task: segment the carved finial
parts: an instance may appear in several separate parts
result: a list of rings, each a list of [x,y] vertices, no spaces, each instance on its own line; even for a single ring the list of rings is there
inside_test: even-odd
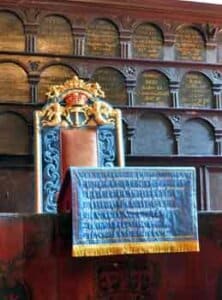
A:
[[[79,90],[79,93],[85,94],[89,97],[99,97],[104,98],[105,94],[101,87],[98,83],[92,83],[86,82],[81,79],[77,76],[75,76],[71,79],[67,80],[64,84],[60,85],[56,85],[50,86],[49,90],[46,94],[48,100],[56,100],[59,96],[63,98],[65,98],[69,93],[70,95],[70,90]]]

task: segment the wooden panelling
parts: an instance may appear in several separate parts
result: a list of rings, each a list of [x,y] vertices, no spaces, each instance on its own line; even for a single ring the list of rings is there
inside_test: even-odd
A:
[[[24,51],[25,49],[25,38],[23,24],[15,14],[2,11],[4,12],[0,12],[0,51]]]
[[[12,167],[4,168],[0,167],[0,212],[16,212],[20,213],[25,212],[29,213],[34,212],[34,191],[33,187],[34,183],[34,174],[32,169],[27,167],[23,167],[17,168]]]
[[[105,96],[108,102],[109,102],[113,104],[127,104],[127,96],[125,83],[124,76],[118,71],[112,68],[107,67],[105,68],[101,68],[96,70],[92,77],[92,81],[98,82],[101,86],[102,88],[105,92]]]
[[[136,127],[135,137],[134,144],[134,155],[169,155],[173,154],[174,150],[174,144],[173,139],[172,128],[170,122],[160,114],[148,113],[144,113],[137,122]]]
[[[144,105],[146,105],[152,107],[158,107],[163,106],[167,107],[171,106],[169,87],[169,82],[165,75],[162,74],[158,72],[152,71],[148,71],[150,72],[145,72],[141,74],[138,78],[136,91],[135,94],[135,104]]]
[[[73,70],[68,67],[61,65],[52,65],[54,66],[50,66],[44,70],[41,74],[40,80],[38,88],[39,92],[39,96],[38,98],[41,103],[46,101],[46,92],[47,92],[50,85],[63,84],[66,79],[70,79],[71,78],[76,74]]]
[[[184,123],[182,126],[180,141],[180,154],[183,155],[215,155],[214,135],[212,126],[207,122],[203,120],[199,119],[191,119]]]
[[[0,102],[19,102],[24,103],[29,102],[29,88],[27,74],[21,67],[16,64],[12,63],[8,62],[10,63],[0,63]]]
[[[102,19],[97,19],[99,20],[95,20],[87,27],[86,32],[86,55],[95,56],[105,56],[116,57],[120,56],[120,51],[119,34],[116,27],[110,21]]]
[[[37,47],[38,51],[42,53],[46,53],[67,54],[73,54],[73,42],[71,30],[71,26],[70,25],[65,18],[58,16],[49,16],[44,18],[44,19],[40,24],[38,36],[38,40]]]
[[[133,50],[133,57],[144,58],[157,59],[161,59],[163,54],[163,39],[161,31],[156,27],[151,24],[140,24],[136,29],[133,34],[132,44]]]
[[[29,154],[30,152],[30,140],[28,132],[28,127],[26,122],[19,116],[13,113],[3,113],[1,114],[0,115],[0,154],[15,154],[20,155]]]

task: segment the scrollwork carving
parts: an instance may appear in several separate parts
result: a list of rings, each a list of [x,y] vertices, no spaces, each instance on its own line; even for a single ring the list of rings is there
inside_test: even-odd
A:
[[[59,128],[54,128],[44,131],[43,129],[42,140],[42,144],[43,150],[42,154],[43,158],[43,187],[44,209],[45,212],[49,212],[56,213],[57,209],[56,197],[54,196],[58,193],[60,186],[60,171],[59,138]]]
[[[114,132],[112,131],[116,130],[112,127],[100,127],[98,135],[99,145],[100,165],[106,167],[112,167],[114,166],[115,154],[115,139]]]

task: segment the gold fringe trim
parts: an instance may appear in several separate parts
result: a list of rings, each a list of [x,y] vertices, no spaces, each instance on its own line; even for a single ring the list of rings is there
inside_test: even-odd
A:
[[[196,252],[200,251],[199,246],[199,242],[195,240],[191,241],[178,241],[171,242],[167,241],[163,242],[152,242],[130,243],[124,243],[108,244],[86,245],[73,245],[72,250],[72,256],[76,257],[91,256],[117,255],[130,254],[135,254],[156,253],[160,253],[183,252]]]

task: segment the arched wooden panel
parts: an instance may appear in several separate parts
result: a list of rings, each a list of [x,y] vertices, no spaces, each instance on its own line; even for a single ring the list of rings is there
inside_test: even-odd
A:
[[[120,56],[120,49],[119,34],[117,29],[113,23],[109,21],[102,19],[98,19],[96,20],[95,20],[90,24],[86,30],[86,40],[85,51],[86,55],[95,56],[105,56],[116,57]]]
[[[133,34],[132,42],[133,54],[134,57],[143,58],[157,59],[161,59],[163,55],[163,38],[161,30],[155,26],[154,25],[145,23],[146,24],[142,24],[137,27]]]
[[[166,76],[156,71],[148,71],[143,73],[138,77],[136,90],[135,93],[135,104],[142,105],[144,105],[152,107],[167,107],[171,106],[170,100],[169,81],[166,77]]]
[[[161,115],[156,113],[144,113],[140,118],[137,123],[135,137],[133,146],[135,155],[169,155],[173,154],[174,148],[174,142],[173,138],[172,127],[169,121]]]
[[[19,66],[17,64],[11,63],[0,63],[0,102],[29,102],[29,86],[26,72]]]
[[[125,79],[123,75],[118,71],[112,68],[108,67],[103,67],[105,68],[101,68],[97,69],[93,75],[91,80],[99,83],[104,91],[105,93],[105,97],[108,102],[114,104],[120,104],[124,105],[127,104],[127,94],[125,84]]]
[[[73,70],[68,67],[61,65],[54,65],[48,67],[41,73],[40,80],[38,88],[39,94],[39,102],[45,102],[46,100],[46,93],[48,90],[50,85],[64,84],[65,80],[72,78],[75,75],[77,75]]]
[[[213,100],[213,96],[212,85],[209,79],[204,75],[200,73],[196,72],[188,72],[182,79],[179,91],[179,102],[181,107],[190,107],[194,108],[196,107],[209,108],[214,107]]]
[[[72,36],[71,27],[70,25],[65,18],[58,16],[48,16],[46,17],[45,17],[40,25],[37,42],[37,51],[43,53],[47,53],[68,54],[73,54],[73,40]]]
[[[205,52],[205,43],[203,37],[200,32],[196,29],[191,27],[186,27],[177,31],[176,35],[175,46],[175,55],[176,59],[180,60],[193,61],[204,61],[206,53]]]
[[[0,51],[24,51],[25,49],[25,40],[23,24],[22,23],[17,16],[12,13],[6,12],[0,12]]]
[[[30,153],[29,144],[29,140],[28,127],[25,121],[19,116],[13,113],[2,113],[4,114],[0,114],[0,154],[8,154],[21,155],[28,154]]]
[[[204,120],[198,119],[193,119],[186,122],[185,123],[182,128],[180,140],[180,149],[181,155],[214,155],[215,153],[214,138],[213,128],[209,125],[209,123]]]

